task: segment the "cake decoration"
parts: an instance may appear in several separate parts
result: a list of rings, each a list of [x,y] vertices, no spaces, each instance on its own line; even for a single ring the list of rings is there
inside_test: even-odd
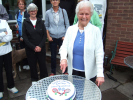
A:
[[[47,100],[73,100],[76,94],[76,90],[74,86],[70,81],[64,80],[57,80],[53,82],[49,85],[49,86],[47,90],[47,94],[49,99]]]

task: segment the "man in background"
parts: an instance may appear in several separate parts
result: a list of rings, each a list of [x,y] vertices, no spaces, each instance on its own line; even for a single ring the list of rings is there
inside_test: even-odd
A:
[[[9,18],[8,14],[6,10],[2,4],[0,4],[0,19],[8,20]]]
[[[91,2],[93,5],[95,11],[97,12],[102,23],[102,25],[101,32],[103,38],[103,34],[104,24],[105,23],[104,20],[106,14],[107,4],[107,0],[90,0],[88,1],[92,1]]]
[[[70,25],[73,25],[75,13],[75,8],[76,4],[75,6],[75,0],[60,0],[60,2],[59,6],[67,11],[68,16]]]

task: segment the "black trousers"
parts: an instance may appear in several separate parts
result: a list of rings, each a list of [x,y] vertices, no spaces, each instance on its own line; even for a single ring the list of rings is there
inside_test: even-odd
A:
[[[31,78],[32,81],[38,81],[38,76],[37,67],[37,63],[38,61],[40,72],[40,79],[44,78],[48,76],[48,74],[45,61],[46,53],[45,51],[37,52],[32,51],[34,50],[27,50],[26,48],[26,52],[29,65],[30,66]]]
[[[12,71],[12,64],[11,51],[10,53],[0,56],[0,92],[3,92],[4,90],[3,77],[3,66],[4,66],[6,74],[7,82],[7,87],[9,88],[13,88],[14,86],[14,81]]]
[[[62,38],[56,39],[57,38],[52,38],[53,41],[48,43],[50,44],[51,57],[51,73],[56,74],[56,63],[57,49],[57,44],[59,47],[60,48],[63,42]],[[67,71],[67,67],[65,71],[64,73],[68,72]]]
[[[72,76],[73,75],[77,75],[83,77],[85,77],[85,72],[77,71],[78,70],[73,70]],[[96,76],[90,79],[90,80],[95,83],[96,79]]]
[[[57,38],[52,38],[53,41],[49,42],[50,46],[51,56],[51,73],[57,74],[56,73],[56,61],[57,49],[57,45],[58,45],[60,49],[60,45],[61,46],[63,41],[62,38],[56,39]]]

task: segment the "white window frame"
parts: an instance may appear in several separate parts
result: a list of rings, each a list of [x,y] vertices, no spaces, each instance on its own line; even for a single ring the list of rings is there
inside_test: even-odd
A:
[[[46,8],[46,0],[42,0],[42,17],[43,15],[42,20],[45,20],[45,16]],[[8,20],[8,23],[16,23],[16,20]],[[2,0],[0,0],[0,4],[2,4]]]

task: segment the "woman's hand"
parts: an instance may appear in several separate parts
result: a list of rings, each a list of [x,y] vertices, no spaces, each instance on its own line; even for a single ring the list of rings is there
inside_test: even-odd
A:
[[[18,28],[18,27],[17,23],[15,27]]]
[[[5,32],[6,35],[9,33]]]
[[[49,36],[48,38],[48,42],[49,40],[50,42],[54,40],[51,39],[53,38]]]
[[[62,73],[64,73],[66,68],[68,65],[67,66],[67,61],[68,60],[65,59],[61,60],[60,67],[60,68],[62,71]]]
[[[38,46],[37,45],[34,51],[37,52],[41,52],[41,48]]]
[[[64,37],[62,37],[62,40],[64,40]]]
[[[97,86],[103,85],[101,84],[104,83],[104,77],[97,77],[96,82]]]
[[[21,39],[20,37],[20,41],[23,41],[22,37]]]

